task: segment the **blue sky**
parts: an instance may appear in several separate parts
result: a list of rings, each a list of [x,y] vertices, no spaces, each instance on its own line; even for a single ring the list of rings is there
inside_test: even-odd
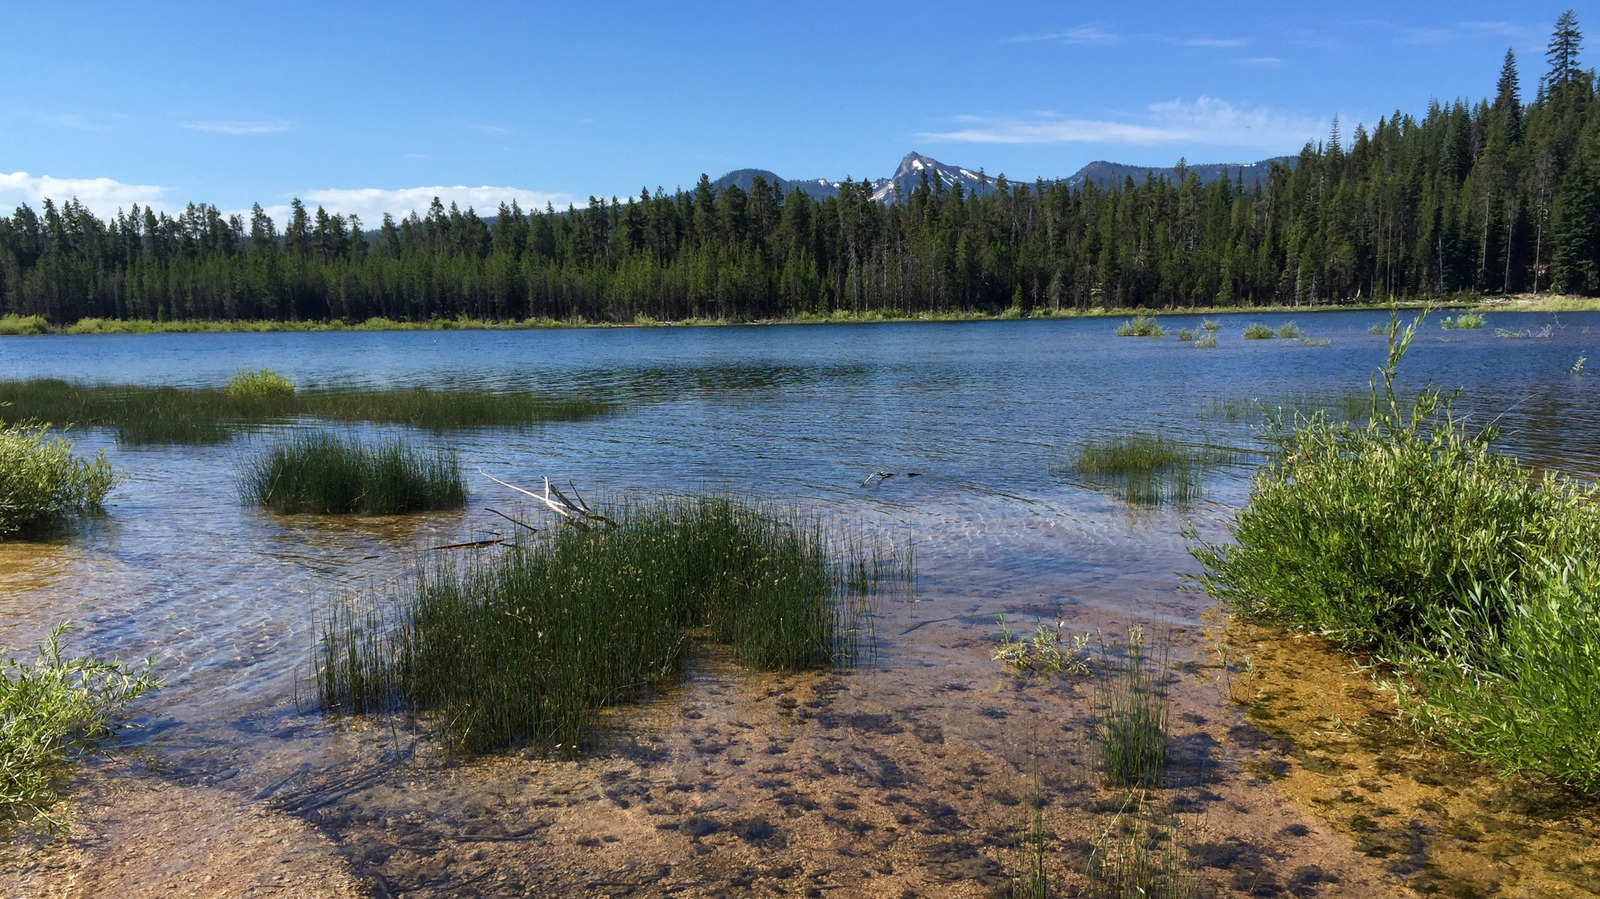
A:
[[[1517,50],[1525,96],[1535,89],[1552,24],[1569,2],[1343,3],[988,3],[496,3],[213,3],[0,3],[0,207],[75,194],[102,213],[137,202],[173,209],[195,200],[238,211],[255,202],[280,211],[294,195],[375,222],[385,209],[401,215],[436,194],[490,210],[511,196],[539,206],[681,186],[740,167],[768,168],[788,178],[885,177],[908,150],[1010,178],[1062,177],[1095,158],[1139,164],[1248,161],[1295,152],[1339,116],[1346,132],[1398,109],[1421,115],[1430,98],[1480,97],[1492,92],[1506,47]],[[1596,65],[1600,4],[1576,4],[1579,23],[1591,33],[1581,64]]]

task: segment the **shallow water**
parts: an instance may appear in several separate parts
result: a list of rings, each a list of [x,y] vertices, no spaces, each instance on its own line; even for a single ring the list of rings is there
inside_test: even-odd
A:
[[[270,430],[218,446],[123,449],[103,430],[73,433],[81,450],[102,449],[128,477],[103,517],[45,543],[0,543],[0,644],[24,652],[63,617],[78,622],[67,644],[125,658],[155,654],[168,687],[139,709],[143,727],[128,737],[174,772],[235,777],[250,788],[347,759],[339,731],[295,706],[305,701],[315,616],[333,596],[403,578],[422,550],[509,530],[492,511],[539,513],[474,471],[533,487],[545,474],[593,496],[723,489],[801,503],[917,548],[919,603],[885,611],[873,681],[935,706],[940,700],[919,673],[993,643],[993,615],[1067,617],[1089,630],[1146,618],[1192,628],[1210,604],[1178,589],[1174,572],[1193,570],[1178,530],[1191,523],[1212,539],[1247,490],[1248,467],[1223,468],[1208,477],[1206,501],[1183,509],[1134,509],[1059,472],[1084,437],[1136,428],[1248,447],[1252,427],[1205,414],[1216,399],[1364,392],[1386,344],[1367,330],[1386,314],[1355,312],[1224,317],[1218,348],[1202,351],[1173,340],[1114,338],[1115,319],[973,323],[476,332],[312,333],[0,338],[0,378],[60,377],[90,382],[218,385],[239,368],[274,367],[301,385],[448,386],[601,390],[625,403],[618,415],[524,430],[409,435],[459,452],[472,495],[458,513],[352,521],[277,517],[240,504],[236,482],[239,465],[275,436]],[[1600,375],[1569,372],[1578,356],[1600,356],[1600,314],[1497,313],[1477,332],[1423,328],[1402,368],[1402,386],[1462,387],[1461,409],[1502,428],[1502,446],[1528,461],[1592,479],[1600,474]],[[1239,338],[1248,320],[1275,326],[1291,319],[1328,346]],[[1496,338],[1492,329],[1535,330],[1553,322],[1551,337]],[[1166,316],[1167,333],[1199,325],[1200,317]],[[863,488],[874,470],[896,475]]]

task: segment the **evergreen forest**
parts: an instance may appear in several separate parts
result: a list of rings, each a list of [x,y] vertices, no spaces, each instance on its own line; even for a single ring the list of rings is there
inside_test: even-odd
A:
[[[1100,307],[1322,305],[1450,295],[1554,291],[1600,296],[1600,111],[1595,72],[1580,67],[1581,31],[1570,10],[1559,18],[1532,91],[1508,49],[1493,98],[1430,103],[1422,117],[1398,112],[1344,135],[1336,119],[1330,135],[1247,188],[1238,176],[1204,183],[1192,173],[1110,185],[996,181],[984,195],[924,183],[886,203],[873,201],[870,182],[845,183],[838,196],[818,201],[756,179],[748,191],[733,185],[718,192],[704,174],[693,190],[645,190],[626,200],[592,198],[581,208],[529,210],[503,205],[490,216],[441,204],[377,226],[295,201],[282,229],[260,208],[235,216],[201,203],[175,215],[136,207],[103,221],[75,200],[20,207],[0,221],[0,314],[39,315],[58,326],[83,319],[347,321],[450,318],[624,321],[704,318],[747,320],[835,314],[1051,313]]]

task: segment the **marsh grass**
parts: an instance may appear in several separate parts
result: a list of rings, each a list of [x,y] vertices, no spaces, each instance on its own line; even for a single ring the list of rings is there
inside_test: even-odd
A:
[[[523,392],[502,393],[485,390],[412,388],[295,390],[292,384],[271,370],[237,375],[225,389],[162,386],[88,385],[53,379],[0,381],[0,418],[11,422],[50,421],[59,425],[113,428],[118,442],[127,445],[219,443],[261,425],[300,418],[404,425],[430,431],[525,427],[545,422],[582,420],[612,412],[612,403],[587,395],[544,396]]]
[[[299,436],[276,445],[245,468],[243,492],[246,501],[281,514],[395,514],[461,507],[465,501],[465,488],[455,455],[446,451],[425,452],[398,441],[369,446],[355,440],[319,433]]]
[[[98,510],[106,496],[121,480],[101,451],[88,459],[74,453],[66,438],[50,436],[46,425],[0,425],[0,539],[47,530],[74,516]]]
[[[1271,339],[1277,336],[1277,332],[1269,326],[1254,322],[1246,325],[1243,334],[1244,339],[1249,340]]]
[[[1241,453],[1212,443],[1190,444],[1158,433],[1134,432],[1086,441],[1069,465],[1067,470],[1100,485],[1108,487],[1124,501],[1138,505],[1181,504],[1195,501],[1202,495],[1203,476],[1210,468],[1239,461]]]
[[[1407,401],[1394,394],[1395,371],[1422,321],[1420,317],[1390,338],[1387,360],[1375,375],[1366,424],[1332,423],[1322,414],[1297,419],[1273,436],[1280,452],[1256,477],[1248,505],[1237,514],[1230,545],[1199,544],[1191,550],[1202,565],[1199,585],[1238,615],[1287,622],[1328,636],[1348,649],[1375,654],[1397,666],[1396,689],[1415,721],[1455,745],[1513,769],[1530,769],[1587,792],[1600,792],[1600,750],[1593,725],[1600,715],[1600,501],[1596,488],[1549,472],[1536,473],[1493,450],[1493,429],[1472,430],[1451,414],[1452,397],[1430,387]]]
[[[1477,313],[1463,313],[1453,319],[1447,316],[1441,319],[1441,328],[1449,330],[1462,329],[1481,329],[1485,323],[1485,316]]]
[[[1277,331],[1277,337],[1283,339],[1304,339],[1304,334],[1293,321],[1283,323]]]
[[[1159,324],[1155,316],[1139,314],[1116,327],[1115,336],[1127,337],[1162,338],[1165,334],[1165,328]]]
[[[1103,644],[1100,655],[1100,673],[1096,681],[1092,726],[1091,755],[1108,788],[1138,787],[1155,790],[1165,784],[1168,759],[1169,725],[1167,707],[1167,683],[1170,678],[1170,640],[1164,640],[1154,656],[1147,647],[1141,626],[1130,627],[1125,652],[1119,654]]]
[[[869,606],[906,563],[906,557],[882,553],[875,544],[832,536],[821,520],[793,508],[717,495],[623,504],[605,510],[617,527],[582,529],[564,525],[498,553],[428,561],[413,582],[384,600],[354,600],[336,605],[324,621],[315,667],[322,708],[336,714],[397,710],[426,718],[447,748],[471,753],[524,745],[542,752],[570,754],[595,735],[603,710],[633,701],[681,675],[687,655],[699,641],[725,645],[738,662],[755,669],[784,671],[850,663],[861,649]]]
[[[58,785],[76,754],[90,749],[106,735],[127,703],[160,686],[148,660],[141,666],[129,666],[92,655],[63,659],[59,643],[68,626],[64,623],[53,630],[40,649],[35,663],[29,666],[10,658],[0,662],[0,818],[21,824],[41,819],[58,826],[61,822],[48,817],[59,796]]]
[[[1217,345],[1217,339],[1214,331],[1206,331],[1203,335],[1194,341],[1195,348],[1200,349],[1214,349]]]
[[[1236,396],[1213,399],[1197,413],[1199,418],[1230,423],[1246,423],[1267,424],[1305,418],[1319,413],[1332,421],[1365,421],[1370,417],[1371,407],[1370,394],[1364,391],[1347,391],[1339,393],[1317,394],[1290,394],[1261,397]]]
[[[1202,319],[1201,328],[1209,334],[1214,334],[1220,330],[1222,324],[1219,320],[1209,319]]]
[[[1386,323],[1375,323],[1368,328],[1368,334],[1392,337],[1398,332],[1395,330],[1399,325],[1392,318],[1391,321]]]
[[[1195,331],[1188,329],[1180,329],[1177,333],[1177,339],[1181,342],[1190,342],[1197,339],[1198,335]]]
[[[1150,812],[1141,809],[1118,816],[1091,857],[1087,873],[1087,887],[1081,895],[1094,899],[1192,899],[1199,894],[1199,883],[1183,829],[1174,819],[1152,820]]]

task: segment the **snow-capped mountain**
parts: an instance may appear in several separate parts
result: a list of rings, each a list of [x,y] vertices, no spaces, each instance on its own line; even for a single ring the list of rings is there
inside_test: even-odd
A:
[[[964,194],[987,194],[994,190],[994,180],[982,172],[946,164],[913,151],[903,158],[892,176],[870,180],[874,200],[889,203],[909,196],[920,184],[925,174],[931,188],[950,193],[959,184]],[[1140,184],[1148,177],[1173,181],[1178,180],[1176,167],[1162,168],[1097,161],[1086,165],[1073,175],[1060,181],[1068,187],[1079,188],[1091,181],[1102,189],[1120,186],[1127,177]],[[797,188],[816,200],[837,196],[842,183],[822,178],[796,181],[783,178],[768,170],[742,169],[727,173],[712,184],[718,190],[735,185],[748,192],[756,175],[775,185],[784,195]],[[1194,172],[1204,184],[1222,177],[1241,180],[1248,189],[1263,180],[1274,162],[1293,167],[1296,157],[1280,157],[1251,163],[1201,164],[1185,166],[1185,173]]]

